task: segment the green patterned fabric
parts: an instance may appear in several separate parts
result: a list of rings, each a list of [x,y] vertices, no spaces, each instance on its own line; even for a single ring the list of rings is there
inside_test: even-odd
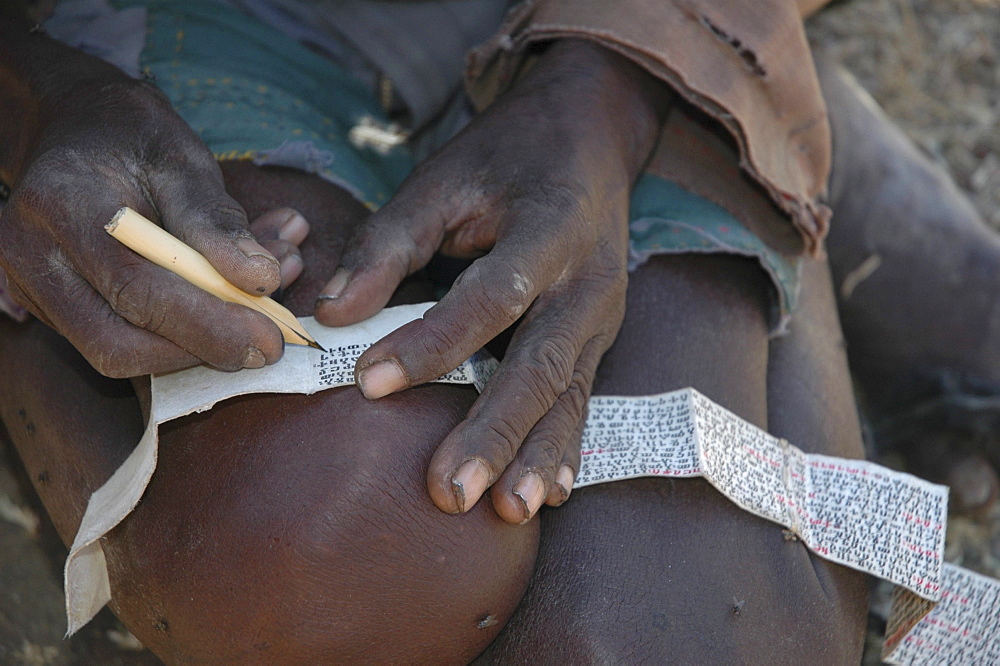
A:
[[[218,0],[113,0],[118,8],[140,6],[147,7],[147,42],[139,64],[153,74],[178,111],[219,159],[251,159],[258,163],[297,167],[315,173],[344,187],[373,210],[384,204],[411,170],[414,162],[406,146],[395,147],[384,156],[372,150],[357,148],[348,141],[349,131],[365,117],[383,123],[387,121],[372,93],[349,73],[301,44]],[[757,259],[776,285],[771,331],[779,333],[785,329],[798,292],[798,261],[772,251],[724,209],[657,176],[646,174],[640,178],[632,195],[630,217],[630,270],[654,255],[684,253],[732,253]]]
[[[721,253],[736,254],[757,259],[763,268],[771,277],[776,291],[775,308],[772,314],[772,333],[784,332],[798,295],[799,277],[799,258],[785,256],[771,249],[726,210],[713,203],[684,189],[677,184],[646,172],[641,176],[633,192],[630,205],[630,271],[652,255],[682,253]]]
[[[384,203],[413,166],[408,150],[397,147],[384,156],[370,150],[357,149],[347,141],[349,130],[364,118],[386,122],[376,99],[354,78],[304,46],[235,9],[213,0],[114,0],[116,8],[143,6],[147,8],[147,38],[140,65],[148,70],[179,112],[219,159],[254,159],[266,163],[283,164],[289,160],[346,188],[372,209]]]

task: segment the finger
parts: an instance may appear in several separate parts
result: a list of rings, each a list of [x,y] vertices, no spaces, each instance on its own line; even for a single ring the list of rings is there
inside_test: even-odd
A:
[[[39,313],[48,312],[53,316],[39,316],[47,325],[63,334],[94,368],[108,377],[123,378],[171,371],[193,366],[201,362],[198,358],[165,339],[124,321],[113,312],[105,299],[80,276],[73,275],[66,278],[61,276],[59,288],[64,308],[47,303],[41,307],[23,291],[26,299]],[[53,300],[45,297],[37,299],[43,301]],[[73,308],[65,307],[70,302]]]
[[[269,241],[281,240],[294,245],[300,245],[308,235],[310,228],[309,222],[297,210],[290,208],[280,208],[265,212],[250,223],[250,230],[259,242],[266,247]]]
[[[201,364],[202,360],[177,346],[164,338],[137,327],[115,315],[104,299],[94,292],[91,314],[99,315],[105,323],[91,332],[79,325],[69,324],[64,330],[68,331],[67,339],[99,373],[112,378],[128,378],[150,374],[158,374],[188,368]]]
[[[602,330],[587,307],[567,308],[567,294],[562,298],[542,298],[519,325],[506,356],[463,422],[458,425],[440,445],[432,458],[428,473],[429,490],[434,503],[445,512],[458,512],[468,510],[514,459],[523,441],[576,380],[584,382],[585,376],[574,373],[590,331]],[[552,438],[557,423],[566,425],[572,412],[568,407],[579,394],[577,388],[566,397],[567,404],[539,436],[531,461],[552,480],[554,466],[561,458],[565,440],[575,427],[575,422],[565,427],[561,438]],[[511,522],[521,523],[525,518],[521,507],[508,505],[502,516],[516,519]],[[539,506],[545,495],[543,491],[538,500]]]
[[[315,316],[319,322],[328,326],[343,326],[368,318],[384,307],[401,281],[425,265],[441,245],[447,229],[456,226],[477,213],[475,206],[480,199],[474,195],[466,195],[467,189],[457,178],[447,177],[434,167],[425,165],[409,178],[390,202],[355,229],[346,246],[340,266],[322,290],[316,302]]]
[[[220,168],[209,154],[207,162],[200,154],[187,157],[169,168],[148,174],[150,195],[158,210],[158,220],[166,230],[199,252],[233,285],[251,294],[260,295],[270,294],[280,286],[281,278],[279,261],[256,241],[250,231],[245,212],[225,191]]]
[[[264,213],[251,222],[250,229],[260,244],[279,261],[281,280],[280,289],[285,289],[300,276],[304,268],[299,246],[308,235],[310,228],[308,221],[297,211],[291,208],[278,208]]]
[[[491,496],[497,513],[508,523],[521,524],[531,519],[545,501],[553,505],[561,504],[568,498],[580,459],[580,445],[590,392],[597,366],[607,345],[593,338],[585,347],[577,363],[570,386],[532,429],[517,452],[515,457],[492,487]]]
[[[20,287],[57,330],[79,347],[92,345],[91,340],[102,340],[131,359],[144,358],[151,361],[150,368],[191,366],[191,359],[182,354],[168,352],[151,337],[128,333],[120,344],[103,337],[106,327],[118,325],[118,317],[165,339],[194,357],[226,371],[277,362],[284,348],[278,327],[262,315],[248,309],[223,302],[134,253],[102,230],[104,225],[123,202],[151,215],[149,204],[105,189],[87,193],[86,208],[72,209],[69,204],[80,199],[68,196],[48,197],[36,187],[20,188],[17,216],[5,209],[1,217],[5,238],[22,252],[4,257],[15,276],[44,276],[44,279],[20,280]],[[39,248],[38,228],[46,229],[47,220],[53,220],[49,234],[64,234],[71,242]],[[165,356],[165,363],[132,346],[143,340]],[[93,363],[99,369],[137,366],[132,360],[121,364],[101,359]],[[60,195],[76,191],[77,184],[66,180],[54,184]],[[84,283],[101,295],[108,306],[97,309]],[[125,370],[111,369],[117,375]]]
[[[510,244],[496,248],[488,255],[477,260],[463,272],[447,294],[420,319],[406,324],[376,343],[359,358],[356,367],[356,379],[359,387],[368,399],[375,399],[407,387],[433,380],[455,368],[473,353],[513,324],[531,305],[541,288],[548,287],[555,278],[554,274],[563,264],[558,255],[544,259],[537,255],[539,248],[551,247],[546,243],[524,251],[521,245]]]
[[[265,249],[278,259],[280,268],[281,282],[281,290],[286,288],[300,276],[304,269],[304,264],[298,246],[290,242],[278,239],[260,242]],[[277,297],[275,292],[272,297]]]
[[[548,494],[545,502],[548,506],[557,507],[565,503],[571,495],[581,463],[580,443],[585,424],[585,420],[581,425],[579,434],[575,440],[571,440],[564,452],[564,459],[557,472],[555,481]]]
[[[165,339],[199,359],[219,369],[230,371],[257,367],[276,362],[283,353],[283,342],[279,328],[266,317],[248,308],[223,301],[189,283],[175,274],[149,262],[104,233],[93,242],[102,261],[70,260],[57,250],[46,256],[46,268],[50,278],[45,293],[34,292],[33,298],[55,321],[60,317],[96,335],[102,328],[111,324],[115,318],[109,315],[102,320],[93,316],[93,306],[81,305],[80,287],[76,284],[77,272],[106,300],[111,312],[135,326]],[[68,330],[57,322],[60,331],[69,338]],[[130,341],[149,338],[132,336]]]
[[[555,507],[560,506],[568,500],[572,492],[581,464],[581,446],[589,409],[589,400],[590,394],[588,393],[587,400],[576,430],[568,440],[563,452],[563,457],[556,471],[554,482],[550,488],[545,501],[547,505]],[[591,380],[590,388],[593,384],[593,380]]]

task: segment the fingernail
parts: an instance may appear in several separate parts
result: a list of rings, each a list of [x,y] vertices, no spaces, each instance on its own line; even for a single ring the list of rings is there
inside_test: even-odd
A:
[[[406,387],[407,383],[406,376],[396,360],[389,359],[375,363],[362,370],[358,375],[356,380],[362,393],[370,400],[378,399]]]
[[[244,357],[243,364],[243,368],[260,368],[264,366],[266,360],[264,355],[259,349],[254,346],[250,346],[247,350]]]
[[[331,279],[324,288],[322,292],[318,297],[318,300],[326,300],[339,298],[339,297],[346,287],[350,279],[350,271],[343,267],[339,267]]]
[[[296,278],[301,274],[304,266],[301,257],[293,252],[290,252],[280,259],[280,266],[281,286],[286,287]]]
[[[538,510],[544,500],[545,494],[544,483],[540,475],[533,472],[529,472],[521,477],[512,492],[519,497],[522,503],[524,512],[524,522],[527,522]]]
[[[235,242],[238,248],[248,259],[259,258],[263,258],[279,266],[278,260],[273,255],[268,252],[252,238],[242,237]]]
[[[459,512],[464,512],[474,506],[489,485],[490,477],[489,469],[480,461],[476,459],[471,459],[462,464],[452,477],[452,489],[459,507]]]
[[[301,239],[308,233],[309,227],[308,223],[302,215],[296,212],[291,215],[281,226],[278,234],[278,238],[289,242],[296,242],[297,239]]]
[[[565,502],[570,496],[574,484],[575,476],[572,468],[567,465],[562,465],[558,471],[556,477],[556,483],[560,490],[562,495],[560,504]]]

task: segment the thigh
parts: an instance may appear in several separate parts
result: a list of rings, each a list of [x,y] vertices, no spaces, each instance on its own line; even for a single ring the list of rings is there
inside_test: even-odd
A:
[[[538,564],[524,603],[487,657],[500,662],[561,659],[576,662],[639,661],[720,662],[769,663],[821,658],[826,663],[859,660],[868,592],[864,577],[818,560],[799,542],[785,541],[781,527],[740,510],[702,480],[639,479],[580,489],[565,506],[544,513]],[[660,258],[637,270],[630,284],[627,313],[621,334],[603,362],[595,392],[609,394],[648,394],[692,386],[751,422],[806,442],[815,450],[842,455],[861,455],[856,421],[847,407],[850,397],[842,357],[831,390],[839,395],[833,408],[821,418],[785,418],[785,403],[797,381],[811,382],[831,373],[823,359],[799,371],[798,349],[835,342],[836,335],[817,325],[807,336],[794,327],[789,339],[770,346],[767,339],[763,273],[750,262],[728,256]],[[818,386],[815,394],[789,403],[787,413],[808,404],[808,412],[825,412],[824,387]],[[792,380],[785,375],[787,366],[799,373]]]
[[[472,387],[432,385],[370,403],[353,386],[309,396],[247,396],[225,402],[209,412],[174,421],[162,427],[158,468],[138,508],[103,541],[112,581],[112,608],[135,635],[166,661],[317,661],[366,659],[459,661],[471,658],[492,640],[518,603],[530,575],[537,542],[538,524],[516,528],[500,521],[487,500],[462,517],[443,514],[429,501],[426,488],[426,465],[437,444],[461,419],[476,396]],[[129,384],[100,377],[63,339],[37,322],[21,327],[0,321],[0,416],[64,541],[70,542],[90,496],[126,457],[142,433],[142,414]],[[303,249],[307,272],[286,295],[294,312],[307,313],[318,289],[336,267],[338,241],[365,210],[336,187],[292,171],[227,165],[227,184],[251,215],[276,206],[296,206],[312,221],[312,234]]]

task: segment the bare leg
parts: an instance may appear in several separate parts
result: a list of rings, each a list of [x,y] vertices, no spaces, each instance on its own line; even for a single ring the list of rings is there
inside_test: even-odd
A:
[[[878,434],[886,441],[897,440],[918,473],[951,483],[959,508],[973,509],[989,503],[997,494],[996,480],[978,455],[954,449],[958,442],[994,432],[1000,425],[1000,271],[1000,235],[988,228],[946,175],[918,151],[844,72],[820,57],[817,65],[832,124],[835,158],[830,196],[834,215],[828,247],[852,369],[861,386]],[[993,397],[991,409],[977,409],[989,395]]]
[[[867,585],[865,576],[815,558],[801,543],[785,541],[780,527],[741,511],[702,480],[641,479],[579,489],[564,507],[544,513],[538,564],[528,592],[512,622],[483,659],[500,663],[535,661],[581,663],[613,661],[658,662],[666,655],[678,663],[858,662],[866,623]],[[822,265],[810,266],[803,289],[803,309],[788,338],[772,345],[770,362],[765,326],[762,273],[751,263],[734,257],[659,257],[638,270],[630,283],[625,325],[602,364],[595,392],[609,394],[651,394],[691,385],[750,421],[773,429],[809,450],[859,457],[862,448],[832,300]],[[737,615],[734,604],[745,601]]]
[[[105,541],[116,613],[136,636],[166,661],[261,661],[322,662],[364,659],[404,661],[417,656],[438,662],[468,661],[496,636],[522,595],[534,561],[539,525],[509,526],[486,504],[463,516],[444,515],[427,499],[426,465],[436,445],[464,415],[476,395],[472,388],[434,385],[369,403],[351,386],[311,396],[250,396],[225,402],[211,412],[170,423],[162,429],[159,467],[140,505]],[[101,378],[60,338],[36,322],[24,328],[5,323],[0,328],[0,414],[43,501],[66,542],[71,539],[91,493],[111,474],[142,434],[138,402],[118,383]],[[229,167],[226,176],[251,178],[238,192],[278,192],[289,181],[302,192],[276,203],[296,206],[314,223],[313,245],[303,247],[308,270],[288,295],[294,309],[308,308],[322,280],[334,268],[323,226],[350,222],[364,212],[338,189],[297,173]],[[251,214],[275,203],[244,200]]]

